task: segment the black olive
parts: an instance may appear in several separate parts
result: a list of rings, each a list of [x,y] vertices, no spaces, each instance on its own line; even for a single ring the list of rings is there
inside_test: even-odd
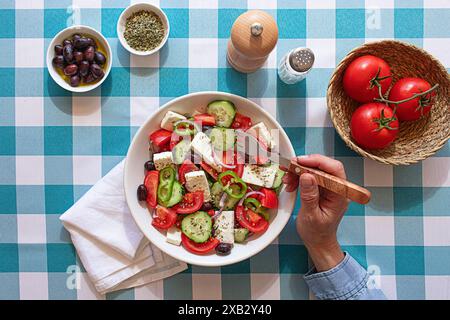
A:
[[[75,34],[72,36],[72,40],[74,41],[80,39],[81,39],[81,35],[79,34]]]
[[[227,255],[231,252],[232,246],[232,244],[226,243],[218,243],[220,244],[216,246],[215,250],[217,254],[222,255]]]
[[[155,170],[155,166],[153,161],[149,160],[150,161],[147,161],[144,165],[145,170],[150,171]]]
[[[101,67],[97,64],[93,63],[90,67],[90,70],[95,79],[102,78],[104,74],[104,73]]]
[[[91,75],[93,74],[89,72],[86,76],[83,77],[83,81],[86,83],[90,83],[94,81],[95,81],[95,79],[93,75]]]
[[[86,38],[81,38],[74,41],[74,47],[79,50],[82,50],[86,48],[91,45],[91,41]]]
[[[204,211],[208,211],[212,209],[213,209],[213,207],[212,203],[208,202],[206,202],[202,205],[201,210]]]
[[[77,74],[78,70],[78,66],[75,64],[71,64],[67,66],[64,69],[64,74],[68,76],[71,76]]]
[[[142,184],[138,186],[137,191],[137,196],[139,201],[145,201],[147,197],[147,190],[145,186],[145,185]]]
[[[63,53],[63,46],[61,45],[55,45],[54,50],[56,55],[62,55]]]
[[[73,53],[73,57],[74,57],[76,63],[79,64],[83,61],[84,56],[82,52],[77,51]]]
[[[58,55],[54,57],[52,61],[54,65],[55,66],[59,68],[63,69],[65,65],[64,59],[62,55]]]
[[[69,39],[65,39],[63,42],[63,46],[70,45],[72,45],[72,41]]]
[[[70,44],[63,46],[63,55],[66,62],[69,63],[69,64],[73,62],[73,46]]]
[[[80,75],[84,77],[85,76],[89,73],[89,69],[90,67],[89,62],[85,61],[82,61],[79,65],[79,69]]]
[[[75,87],[79,86],[81,78],[77,75],[73,75],[70,79],[70,85],[74,87]]]
[[[95,61],[100,65],[102,65],[106,62],[106,58],[101,52],[97,51],[96,50],[94,57]]]
[[[95,54],[95,50],[93,46],[89,46],[84,52],[84,56],[85,58],[88,62],[92,62],[94,60]]]

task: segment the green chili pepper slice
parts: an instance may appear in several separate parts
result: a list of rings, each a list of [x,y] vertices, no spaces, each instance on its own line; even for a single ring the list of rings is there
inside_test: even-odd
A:
[[[254,198],[249,197],[244,200],[244,205],[251,210],[255,212],[257,212],[261,206],[261,204],[258,200]]]
[[[177,123],[174,128],[174,132],[180,136],[187,136],[192,135],[196,133],[196,129],[193,126],[191,122],[189,122],[181,121]]]
[[[166,167],[160,171],[159,179],[158,192],[157,190],[158,196],[158,198],[163,202],[165,202],[169,200],[172,194],[173,186],[175,180],[176,174],[175,170],[171,167]]]
[[[230,196],[234,198],[239,199],[243,197],[246,193],[248,188],[246,183],[240,178],[238,177],[236,173],[230,170],[229,170],[222,173],[218,176],[218,180],[223,187],[224,191]],[[239,187],[238,192],[236,192],[236,188],[231,188],[231,186],[235,186]]]

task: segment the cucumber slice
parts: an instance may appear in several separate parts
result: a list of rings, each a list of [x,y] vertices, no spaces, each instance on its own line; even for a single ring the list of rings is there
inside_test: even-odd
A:
[[[213,147],[217,150],[221,151],[228,150],[234,148],[236,137],[234,129],[216,127],[211,130],[209,137],[211,141]]]
[[[239,229],[234,229],[234,239],[236,243],[242,243],[246,240],[249,233],[249,230],[245,228],[237,228]]]
[[[272,188],[275,189],[279,187],[282,183],[282,179],[286,172],[278,168],[277,172],[275,176],[274,182]]]
[[[216,120],[216,125],[220,127],[230,127],[233,122],[236,112],[235,106],[232,102],[224,100],[217,100],[208,104],[207,113],[214,116]]]
[[[195,213],[187,215],[182,221],[181,226],[182,232],[190,239],[197,243],[201,243],[205,242],[210,238],[212,229],[212,220],[210,216],[206,212],[202,211],[198,211]]]
[[[172,194],[169,200],[165,202],[158,199],[158,203],[163,206],[166,207],[171,207],[179,203],[183,198],[184,191],[184,187],[177,181],[174,181],[172,192]]]
[[[173,159],[175,164],[179,164],[183,163],[184,160],[191,150],[191,142],[187,140],[182,140],[176,144],[172,151]]]

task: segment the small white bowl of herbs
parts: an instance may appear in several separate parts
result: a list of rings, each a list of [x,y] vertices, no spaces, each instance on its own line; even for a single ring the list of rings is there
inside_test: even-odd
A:
[[[128,6],[121,14],[117,23],[117,32],[119,40],[123,47],[131,53],[136,55],[145,56],[150,55],[158,51],[162,48],[167,41],[169,35],[170,27],[168,19],[163,10],[156,6],[149,3],[138,3]]]

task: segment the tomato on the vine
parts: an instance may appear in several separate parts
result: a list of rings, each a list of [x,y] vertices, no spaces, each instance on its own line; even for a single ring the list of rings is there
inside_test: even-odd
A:
[[[367,103],[356,109],[352,116],[350,125],[351,127],[351,134],[356,143],[363,148],[372,149],[381,149],[386,147],[396,139],[399,129],[399,122],[395,116],[391,108],[382,103]]]
[[[411,100],[398,104],[396,110],[396,115],[400,121],[410,121],[419,119],[422,116],[427,114],[430,110],[433,104],[431,99],[435,95],[434,91]],[[426,81],[420,78],[402,78],[394,84],[389,93],[389,101],[400,101],[411,97],[415,94],[420,94],[430,89],[431,85]],[[394,108],[395,104],[390,106]]]
[[[349,64],[344,73],[343,82],[343,86],[346,94],[356,101],[363,103],[373,102],[375,98],[379,98],[379,92],[378,85],[381,85],[381,93],[384,94],[390,86],[392,81],[391,73],[389,65],[382,59],[371,55],[365,55],[355,59]]]

